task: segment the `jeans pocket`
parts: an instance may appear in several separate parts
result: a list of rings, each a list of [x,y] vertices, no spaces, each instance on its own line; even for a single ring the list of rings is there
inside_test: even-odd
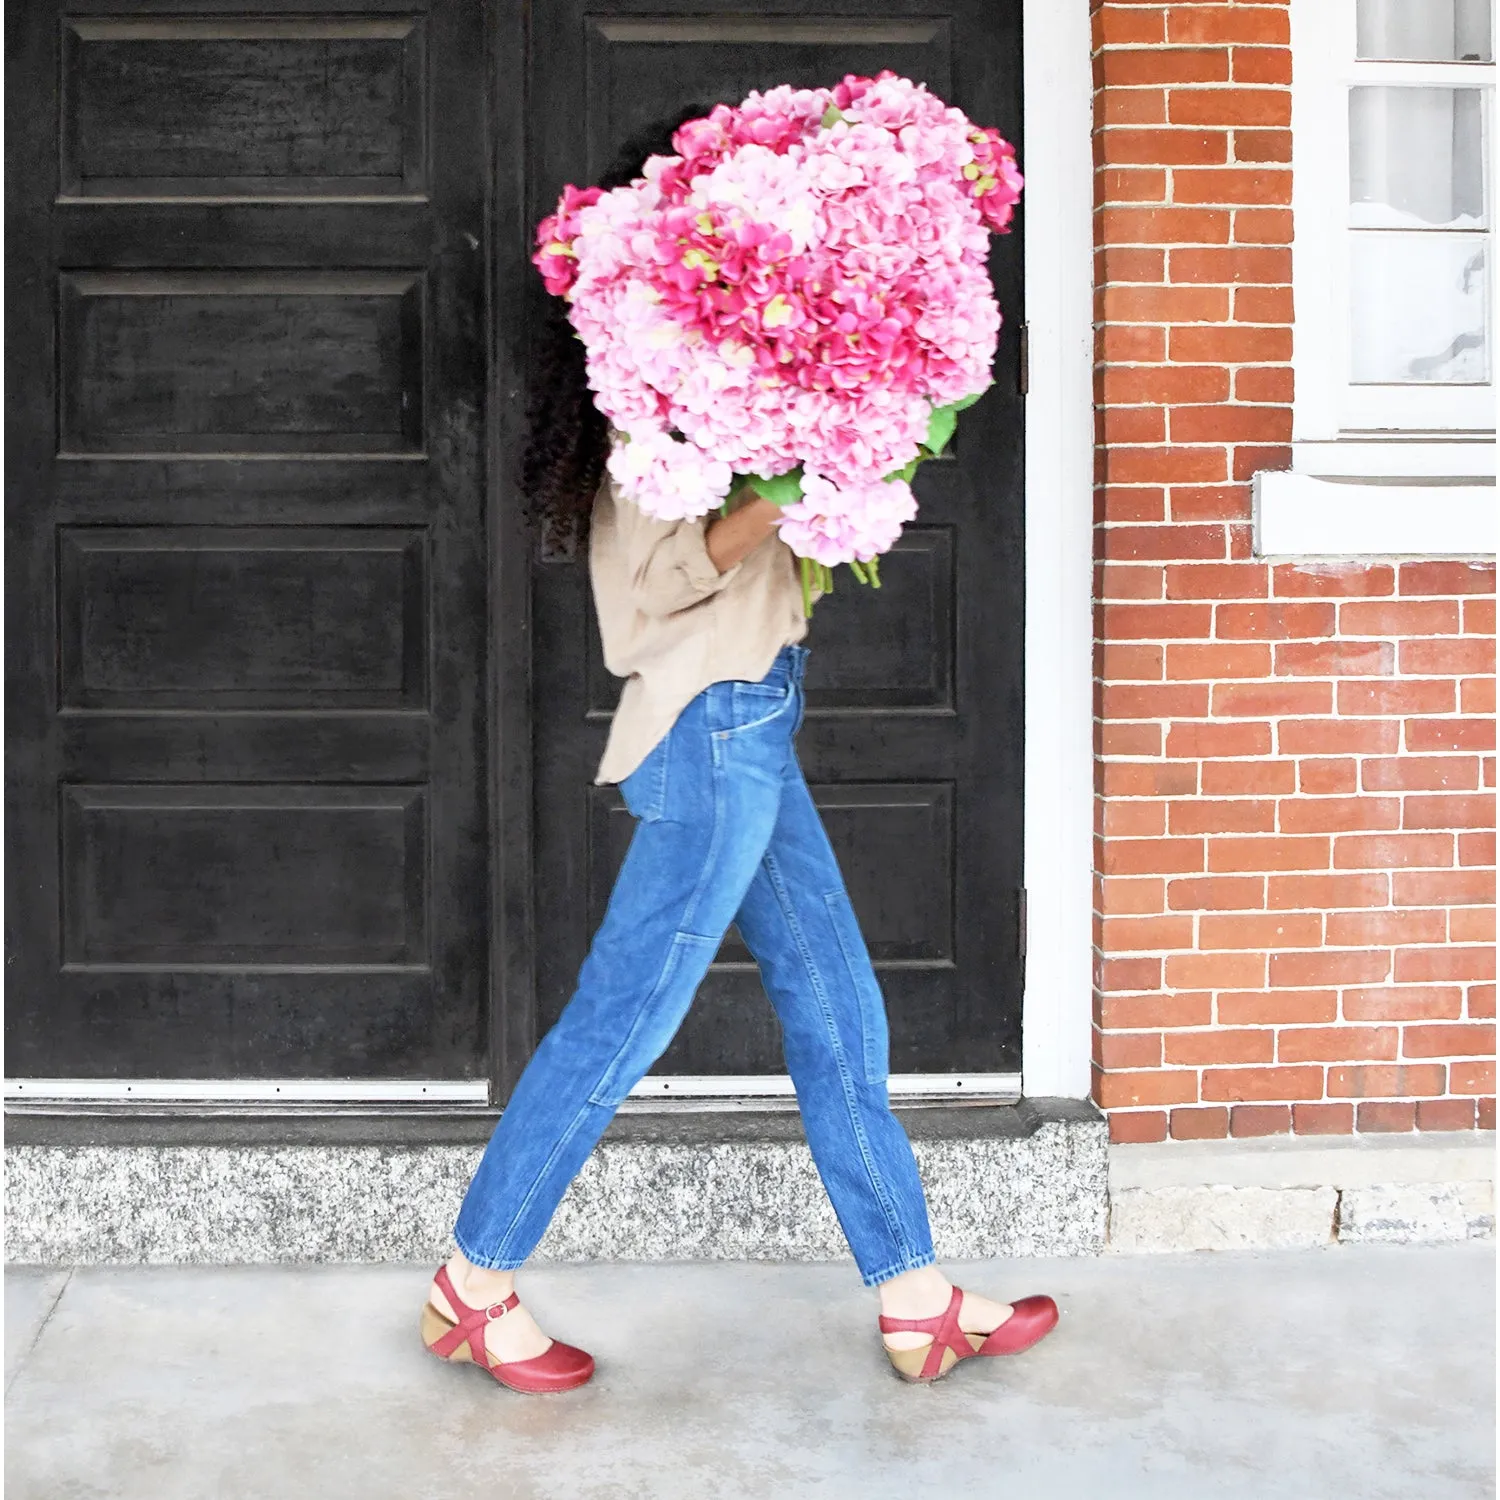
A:
[[[884,998],[846,889],[825,893],[824,900],[844,962],[844,966],[857,1008],[861,1039],[863,1079],[868,1085],[886,1082],[889,1065],[889,1032]]]
[[[718,731],[720,738],[730,738],[762,727],[778,719],[792,703],[795,691],[794,685],[789,681],[777,685],[736,681],[732,683],[730,702],[731,724]]]
[[[637,768],[620,782],[619,790],[627,808],[634,817],[643,822],[661,821],[665,813],[670,737],[669,732],[651,750]]]

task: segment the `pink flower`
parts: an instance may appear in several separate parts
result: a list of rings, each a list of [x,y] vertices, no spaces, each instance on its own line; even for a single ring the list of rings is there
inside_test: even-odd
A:
[[[608,460],[608,471],[624,496],[655,517],[668,520],[695,519],[720,505],[730,492],[733,476],[728,463],[711,457],[693,443],[676,441],[665,431],[642,426],[622,435],[612,448]]]
[[[549,292],[555,295],[567,295],[577,277],[577,263],[573,243],[579,231],[579,211],[599,200],[603,194],[598,187],[582,189],[569,185],[564,188],[555,213],[543,219],[538,227],[536,241],[538,248],[532,259],[542,273]]]
[[[798,556],[806,556],[829,567],[855,560],[866,562],[889,549],[918,508],[909,486],[904,480],[878,480],[840,486],[814,472],[803,477],[803,499],[784,508],[778,523],[779,535]]]
[[[971,130],[969,138],[975,149],[974,161],[964,174],[972,184],[970,189],[987,224],[997,232],[1004,232],[1009,226],[1014,206],[1019,199],[1024,180],[1016,166],[1013,147],[1001,138],[996,129]]]
[[[607,193],[569,188],[539,229],[536,262],[550,291],[568,297],[570,320],[583,342],[596,403],[622,435],[609,467],[623,491],[653,515],[702,515],[726,495],[734,474],[804,472],[804,498],[783,512],[780,532],[801,554],[827,564],[871,557],[889,547],[916,509],[908,484],[885,479],[918,459],[933,408],[981,391],[989,383],[1000,319],[986,268],[990,232],[1007,227],[1022,184],[1010,145],[917,85],[886,70],[872,80],[851,75],[831,90],[773,88],[684,124],[673,139],[677,155],[650,158],[637,181]]]

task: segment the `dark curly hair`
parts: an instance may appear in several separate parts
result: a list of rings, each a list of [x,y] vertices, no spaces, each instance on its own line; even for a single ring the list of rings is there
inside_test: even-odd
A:
[[[586,540],[594,498],[603,476],[608,449],[607,421],[595,406],[587,383],[584,350],[566,315],[567,303],[560,297],[548,296],[532,336],[526,441],[522,462],[522,488],[529,516],[553,555],[570,556]],[[707,115],[710,106],[692,104],[668,119],[657,120],[628,139],[598,183],[606,190],[625,185],[640,176],[647,157],[673,154],[672,135],[685,121]]]

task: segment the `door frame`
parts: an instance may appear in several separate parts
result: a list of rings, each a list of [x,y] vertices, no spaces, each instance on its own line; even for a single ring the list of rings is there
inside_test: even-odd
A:
[[[1087,1098],[1091,1090],[1093,797],[1093,365],[1092,82],[1089,8],[1085,0],[1023,0],[1023,115],[1026,141],[1024,213],[1028,363],[1025,427],[1026,580],[1024,869],[1027,894],[1025,977],[1022,1020],[1023,1092],[1032,1097]]]
[[[1023,1091],[1029,1096],[1087,1097],[1090,1092],[1092,931],[1092,82],[1088,6],[1081,0],[1023,0],[1023,111],[1028,185],[1023,216],[1027,273],[1025,772],[1027,792],[1024,816],[1027,953],[1023,1007]],[[524,87],[501,86],[504,80],[525,80],[531,18],[524,0],[483,0],[491,40],[488,272],[493,287],[485,503],[488,518],[491,903],[489,1081],[418,1080],[403,1086],[272,1081],[193,1080],[198,1099],[321,1099],[497,1101],[506,1096],[536,1040],[533,1006],[501,1002],[533,993],[533,927],[528,878],[532,838],[530,734],[505,731],[531,722],[529,548],[512,466],[524,420],[518,388],[495,379],[502,362],[520,369],[525,343],[524,299],[497,293],[529,274],[525,151],[499,147],[523,141],[528,104]],[[98,1080],[31,1080],[6,1086],[9,1096],[102,1097]],[[109,1097],[154,1095],[148,1080],[133,1080]],[[934,1078],[923,1081],[948,1095],[954,1080]]]
[[[1026,599],[1023,855],[1026,898],[1020,1093],[1086,1099],[1091,1088],[1093,711],[1092,86],[1089,12],[1085,0],[1022,0],[1023,114],[1027,187],[1022,217],[1026,264],[1025,541]],[[493,531],[504,536],[492,565],[492,601],[514,600],[494,641],[494,924],[492,978],[492,1102],[507,1096],[535,1042],[534,1002],[502,1007],[500,994],[534,995],[530,894],[500,906],[510,861],[529,857],[532,836],[529,744],[506,744],[504,723],[529,723],[527,541],[515,527],[519,509],[499,457],[520,438],[522,414],[514,391],[494,402],[497,446],[491,456]],[[787,1078],[643,1080],[632,1097],[663,1102],[674,1095],[705,1101],[791,1093]],[[908,1075],[891,1079],[893,1094],[953,1098],[976,1092],[1010,1096],[1018,1091],[1015,1075]],[[521,227],[512,263],[526,270],[524,161],[496,162],[493,221]],[[505,24],[520,0],[490,0],[497,35],[496,78],[525,76],[527,51],[519,27]],[[499,342],[519,354],[524,338],[523,298],[496,298],[495,325]],[[506,256],[498,245],[493,274],[506,275]]]

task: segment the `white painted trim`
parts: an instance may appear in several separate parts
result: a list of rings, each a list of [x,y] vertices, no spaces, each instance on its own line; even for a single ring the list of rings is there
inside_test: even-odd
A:
[[[1254,549],[1257,556],[1487,556],[1497,551],[1497,495],[1493,484],[1405,484],[1330,480],[1297,473],[1265,471],[1254,475]]]
[[[178,1079],[55,1079],[27,1078],[4,1080],[4,1098],[20,1102],[123,1102],[368,1103],[409,1102],[484,1104],[488,1102],[488,1081],[417,1080],[413,1081],[277,1079]]]
[[[1496,478],[1496,446],[1492,436],[1427,441],[1403,438],[1295,442],[1292,449],[1292,470],[1296,473],[1324,477],[1422,479]]]
[[[1325,0],[1290,0],[1289,15],[1294,84],[1291,89],[1294,331],[1293,358],[1294,381],[1293,438],[1330,441],[1338,436],[1338,390],[1342,381],[1339,352],[1347,347],[1347,330],[1343,310],[1343,283],[1338,268],[1342,235],[1330,208],[1347,197],[1347,128],[1335,109],[1336,91],[1326,80],[1327,65],[1346,41],[1352,52],[1352,40],[1338,24],[1343,5]]]
[[[1438,432],[1494,430],[1494,383],[1467,385],[1358,385],[1349,380],[1348,265],[1351,237],[1348,221],[1349,155],[1347,89],[1352,84],[1428,82],[1440,86],[1490,86],[1495,73],[1494,64],[1447,63],[1423,64],[1362,61],[1355,58],[1355,0],[1290,0],[1290,36],[1293,59],[1292,107],[1294,344],[1294,441],[1326,441],[1380,431],[1429,437]],[[1486,104],[1487,151],[1494,149]],[[1487,266],[1492,298],[1496,279],[1491,263]]]
[[[630,1099],[718,1099],[794,1097],[794,1086],[787,1075],[722,1075],[688,1076],[650,1075],[631,1090]],[[1012,1103],[1021,1096],[1021,1074],[1012,1073],[952,1075],[922,1074],[890,1075],[887,1088],[891,1098],[940,1098],[946,1100],[973,1098]]]
[[[1090,1092],[1092,949],[1092,359],[1092,79],[1088,5],[1082,0],[1024,0],[1024,218],[1029,369],[1026,405],[1025,880],[1028,893],[1027,973],[1023,1015],[1023,1076],[1026,1095],[1085,1098]]]

